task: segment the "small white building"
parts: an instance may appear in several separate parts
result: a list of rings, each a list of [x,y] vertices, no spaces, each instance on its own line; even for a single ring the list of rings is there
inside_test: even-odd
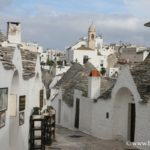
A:
[[[42,52],[40,55],[40,61],[41,63],[45,63],[45,65],[48,59],[48,53],[46,52]]]
[[[48,61],[46,60],[59,61],[64,61],[65,59],[65,55],[63,51],[59,50],[48,49],[47,51],[43,52],[40,54],[41,58],[41,62],[47,63],[46,62]]]
[[[47,52],[49,60],[62,61],[66,60],[65,59],[65,55],[64,51],[61,50],[49,49],[48,48]]]
[[[79,64],[74,64],[63,77],[56,85],[58,93],[51,101],[52,105],[57,111],[56,119],[57,123],[64,127],[73,129],[77,129],[81,131],[103,139],[116,139],[125,142],[144,142],[148,145],[144,146],[134,145],[134,146],[144,150],[149,150],[149,146],[148,143],[150,138],[150,134],[149,130],[150,126],[150,121],[149,117],[150,109],[150,72],[149,74],[150,66],[150,56],[148,56],[144,62],[137,63],[133,66],[124,65],[119,73],[118,79],[117,80],[104,77],[89,64],[86,64],[83,66]]]
[[[20,46],[22,49],[25,49],[30,51],[33,52],[43,53],[43,47],[41,46],[38,45],[40,44],[27,42],[22,42]]]

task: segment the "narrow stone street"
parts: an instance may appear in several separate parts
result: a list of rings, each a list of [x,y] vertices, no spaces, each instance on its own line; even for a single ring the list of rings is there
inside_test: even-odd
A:
[[[46,150],[135,150],[137,149],[127,147],[124,143],[118,141],[110,140],[102,140],[91,136],[86,134],[79,131],[73,131],[65,128],[59,127],[57,127],[56,132],[56,139],[51,146],[47,147]]]

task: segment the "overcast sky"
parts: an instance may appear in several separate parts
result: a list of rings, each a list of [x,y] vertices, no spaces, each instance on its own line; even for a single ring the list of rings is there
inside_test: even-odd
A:
[[[0,28],[5,35],[6,33],[6,21],[17,21],[21,22],[22,32],[22,40],[28,42],[37,42],[45,48],[63,49],[68,46],[74,44],[81,36],[86,36],[89,25],[93,22],[96,26],[97,34],[102,34],[105,43],[113,43],[121,41],[128,43],[132,43],[140,45],[150,46],[150,28],[145,27],[142,25],[146,22],[150,21],[150,13],[149,8],[150,4],[150,0],[0,0]]]

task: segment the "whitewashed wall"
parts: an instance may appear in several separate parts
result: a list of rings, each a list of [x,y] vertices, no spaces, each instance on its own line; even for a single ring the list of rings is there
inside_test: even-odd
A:
[[[102,61],[103,61],[103,66],[106,67],[107,67],[107,56],[103,56],[97,55],[97,51],[95,50],[96,51],[90,50],[74,50],[73,53],[73,61],[75,62],[77,58],[77,60],[78,62],[83,65],[83,59],[85,55],[89,57],[90,58],[89,61],[90,62],[97,68],[99,69]]]
[[[53,108],[56,110],[56,124],[59,124],[58,118],[59,104],[59,100],[61,100],[60,95],[59,93],[54,99],[50,101],[50,105],[54,107]]]
[[[92,131],[92,109],[93,111],[92,101],[90,99],[82,98],[84,99],[80,99],[80,110],[79,125],[79,130],[80,130],[88,134],[91,134],[92,133],[91,129]]]
[[[98,100],[95,104],[94,102],[92,103],[93,107],[92,112],[92,135],[103,139],[111,139],[112,137],[111,133],[112,125],[112,119],[111,115],[112,116],[111,101],[110,99],[106,100],[100,99],[102,100]],[[106,113],[110,114],[109,115],[109,118],[106,118]]]
[[[58,95],[51,101],[51,105],[55,108],[56,112],[56,124],[58,124],[62,126],[67,128],[72,129],[74,128],[73,123],[74,123],[73,121],[74,115],[73,108],[68,106],[62,99],[62,92],[60,88]],[[59,111],[59,99],[61,102],[61,111],[59,114],[60,109]],[[59,121],[58,117],[59,118],[60,117],[60,123]],[[57,116],[59,115],[60,113],[60,116]]]
[[[8,111],[6,111],[6,123],[5,127],[1,128],[0,129],[0,144],[2,149],[6,150],[10,150],[9,139],[9,135],[10,137],[9,132],[10,134],[9,125],[9,120]],[[2,88],[9,87],[10,85],[11,79],[13,72],[14,71],[8,71],[4,70],[2,63],[0,61],[0,88]]]

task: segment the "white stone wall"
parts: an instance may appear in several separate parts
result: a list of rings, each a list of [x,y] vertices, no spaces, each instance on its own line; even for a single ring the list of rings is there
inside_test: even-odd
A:
[[[88,97],[92,99],[94,99],[95,97],[95,99],[99,97],[100,95],[101,81],[101,77],[100,76],[98,77],[89,76],[88,79]]]
[[[74,119],[73,113],[74,115],[73,108],[72,107],[68,107],[68,106],[64,101],[60,101],[62,102],[61,107],[62,105],[61,112],[61,124],[62,126],[67,128],[72,129],[74,128],[73,123],[73,117]]]
[[[42,62],[46,63],[48,58],[48,54],[45,52],[44,52],[40,54],[41,59],[41,63]]]
[[[100,51],[101,54],[105,56],[109,56],[109,55],[114,53],[115,51],[113,47],[109,46],[104,46],[106,47],[103,47]]]
[[[86,98],[84,100],[83,96],[80,100],[80,113],[79,126],[79,130],[88,134],[92,134],[92,112],[93,108],[92,101],[90,99]]]
[[[145,60],[148,55],[149,55],[150,51],[144,51],[143,54],[143,62]]]
[[[73,60],[74,50],[70,49],[68,50],[66,50],[66,59],[67,63],[71,64],[69,63],[73,62]]]
[[[87,41],[83,41],[85,40],[77,42],[73,47],[72,45],[71,49],[73,49],[73,50],[78,48],[82,46],[82,45],[87,46]]]
[[[21,48],[24,49],[28,50],[32,52],[34,52],[43,53],[43,47],[38,45],[37,43],[31,43],[27,42],[26,44],[26,42],[22,42],[21,44]]]
[[[53,107],[56,111],[56,124],[59,124],[58,118],[59,116],[58,117],[59,113],[58,114],[59,110],[59,100],[61,100],[62,102],[61,93],[58,93],[56,97],[52,99],[54,100],[51,100],[50,105],[53,106]],[[60,92],[60,91],[59,90],[59,92]]]
[[[82,96],[82,92],[77,90],[75,90],[74,93],[74,105],[73,109],[74,109],[73,113],[74,115],[72,116],[75,116],[75,111],[76,105],[75,107],[75,102],[77,98],[80,99],[80,109],[79,126],[79,130],[83,132],[87,133],[99,138],[107,139],[111,139],[112,137],[112,116],[111,118],[112,112],[112,104],[110,100],[100,100],[96,102],[92,99]],[[109,118],[106,118],[106,113],[109,113]],[[74,117],[72,117],[73,121],[72,121],[73,123],[75,118]]]
[[[89,56],[87,57],[91,59],[89,61],[93,63],[91,64],[95,64],[95,61],[91,58],[95,58],[96,56],[96,51],[92,50],[74,50],[73,59],[73,63],[74,61],[75,63],[77,58],[77,63],[78,62],[83,65],[83,60],[84,56]]]
[[[111,139],[112,137],[111,128],[112,130],[112,108],[111,110],[112,106],[111,101],[110,99],[106,100],[101,99],[94,103],[94,102],[92,103],[93,107],[92,112],[92,135],[98,137],[98,138],[107,139]],[[109,118],[106,118],[106,113],[110,114],[109,115]]]
[[[73,52],[72,50],[73,59],[73,63],[74,61],[75,63],[77,58],[77,62],[81,64],[83,65],[83,60],[84,56],[88,56],[89,59],[90,57],[89,62],[92,63],[98,70],[100,67],[101,62],[103,62],[103,66],[106,67],[107,67],[107,57],[105,56],[101,56],[97,55],[97,51],[95,50],[74,50]],[[71,57],[72,59],[72,56]]]
[[[102,50],[103,43],[103,39],[100,37],[96,37],[95,46],[98,50],[100,53],[101,48]]]
[[[0,144],[2,149],[6,150],[10,150],[9,139],[10,135],[9,122],[9,118],[10,120],[8,113],[8,111],[6,111],[6,120],[5,127],[4,127],[0,129]],[[13,72],[14,71],[8,71],[4,70],[2,63],[0,61],[0,88],[2,88],[9,87],[10,85],[11,79]]]
[[[73,122],[74,124],[73,120],[74,116],[74,112],[73,108],[68,106],[62,99],[62,94],[61,94],[62,92],[60,88],[58,95],[51,101],[51,104],[55,109],[57,113],[56,114],[56,124],[59,124],[63,127],[70,128],[68,129],[73,129],[74,127]],[[61,111],[59,114],[59,99],[61,102]],[[59,117],[61,118],[59,123]],[[60,115],[60,116],[57,115],[61,114]]]
[[[109,68],[109,77],[113,77],[111,76],[115,75],[116,72],[118,75],[119,72],[119,68]]]

